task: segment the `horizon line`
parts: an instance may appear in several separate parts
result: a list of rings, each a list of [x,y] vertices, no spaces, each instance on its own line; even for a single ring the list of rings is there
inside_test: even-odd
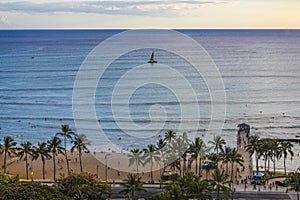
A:
[[[161,30],[300,30],[300,27],[238,27],[216,27],[192,28],[176,27],[178,28],[158,28],[160,27],[152,28],[146,28],[148,27],[142,28],[123,28],[119,27],[121,28],[0,28],[0,31],[11,30],[9,31],[18,30],[148,30],[156,30],[154,29]]]

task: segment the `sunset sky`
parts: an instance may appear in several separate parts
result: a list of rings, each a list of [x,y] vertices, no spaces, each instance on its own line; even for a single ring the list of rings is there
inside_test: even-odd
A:
[[[0,0],[0,29],[28,29],[59,28],[93,28],[97,29],[110,28],[300,28],[300,0],[109,0],[38,0]]]

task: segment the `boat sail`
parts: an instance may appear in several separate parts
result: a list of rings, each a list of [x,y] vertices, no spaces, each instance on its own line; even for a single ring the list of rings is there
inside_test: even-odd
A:
[[[153,51],[150,58],[151,59],[147,62],[152,64],[154,63],[157,63],[156,59],[155,61],[154,58],[154,52]]]

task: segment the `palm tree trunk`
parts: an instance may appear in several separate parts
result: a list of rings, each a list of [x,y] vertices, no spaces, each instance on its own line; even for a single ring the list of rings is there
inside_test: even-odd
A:
[[[268,159],[268,173],[270,170],[270,156]]]
[[[82,157],[81,152],[79,152],[79,156],[80,166],[81,173],[83,173],[82,160],[81,155]]]
[[[199,176],[201,176],[201,175],[202,163],[201,165],[202,161],[200,156],[199,158]]]
[[[136,160],[136,164],[137,176],[139,177],[138,164],[138,160]]]
[[[267,158],[268,157],[265,157],[264,164],[265,172],[266,170]]]
[[[286,158],[284,156],[284,173],[286,176]]]
[[[229,169],[228,165],[228,161],[226,164],[226,173],[229,174],[229,172],[227,171],[229,171],[228,167]]]
[[[67,153],[66,144],[66,136],[64,139],[65,153],[65,155],[67,166],[68,175],[70,175],[69,164]]]
[[[186,173],[186,157],[184,157],[183,170],[183,177]]]
[[[6,173],[6,161],[7,155],[7,151],[5,151],[4,158],[4,173]]]
[[[153,167],[152,156],[150,162],[151,162],[150,165],[150,179],[151,179],[150,181],[152,184],[153,180],[153,173],[152,169],[153,171]]]
[[[274,172],[273,176],[275,176],[275,168],[276,158],[274,156],[273,167],[273,174]]]
[[[53,170],[54,182],[56,179],[56,166],[55,153],[53,153]]]
[[[42,170],[43,176],[43,180],[45,180],[45,161],[46,160],[42,159],[42,164],[43,166]]]
[[[197,175],[198,173],[198,157],[196,157],[196,168],[195,171]]]
[[[28,172],[28,162],[27,153],[25,153],[25,157],[26,163],[25,161],[26,167],[26,175],[27,181],[29,179]]]
[[[234,169],[233,171],[234,163],[232,161],[231,166],[231,177],[232,187],[233,189],[233,182],[234,184],[233,179],[233,173]]]
[[[259,172],[258,159],[258,153],[256,151],[256,172],[258,173]]]

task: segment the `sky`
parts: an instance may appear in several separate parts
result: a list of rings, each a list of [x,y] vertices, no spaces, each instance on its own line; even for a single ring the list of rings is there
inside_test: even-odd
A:
[[[176,29],[187,28],[275,28],[287,28],[289,29],[300,28],[300,0],[0,0],[0,29],[106,29],[157,28],[171,28]]]

